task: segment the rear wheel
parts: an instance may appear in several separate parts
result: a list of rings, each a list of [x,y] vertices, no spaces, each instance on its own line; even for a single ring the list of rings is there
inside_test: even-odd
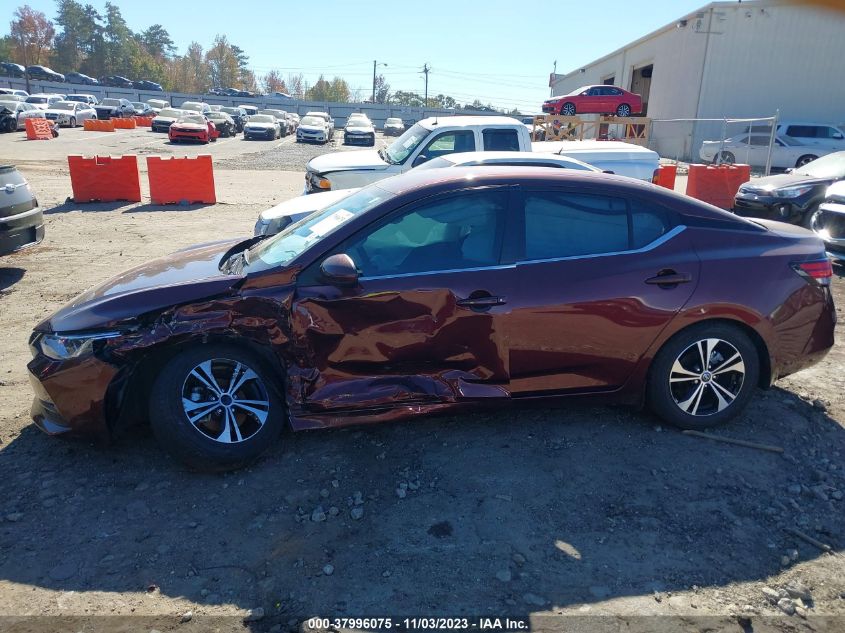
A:
[[[807,154],[800,157],[796,162],[795,167],[801,167],[817,159],[819,157],[811,154]]]
[[[150,420],[153,431],[160,444],[178,459],[194,469],[206,471],[223,471],[241,467],[249,463],[268,448],[281,432],[284,420],[282,403],[271,386],[274,379],[251,354],[236,346],[223,344],[205,344],[183,351],[166,364],[154,383],[150,400]]]
[[[757,350],[747,335],[736,326],[720,323],[696,325],[682,331],[669,340],[658,353],[651,366],[647,392],[649,406],[659,417],[676,426],[687,429],[705,428],[725,423],[741,413],[750,400],[759,380],[759,360]]]
[[[721,154],[721,161],[718,160],[718,154],[716,159],[714,159],[714,163],[722,162],[720,163],[725,164],[731,165],[736,163],[735,155],[732,152],[724,151]]]
[[[76,119],[75,117],[71,117],[69,122],[69,126],[74,129],[77,125]]]
[[[576,113],[576,105],[570,102],[568,102],[563,105],[561,109],[560,114],[566,116],[574,116]]]

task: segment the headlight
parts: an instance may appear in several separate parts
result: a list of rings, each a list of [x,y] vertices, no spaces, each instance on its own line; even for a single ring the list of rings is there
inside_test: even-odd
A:
[[[93,352],[93,346],[95,341],[118,337],[123,334],[119,332],[103,332],[98,333],[74,335],[46,334],[38,338],[38,347],[43,354],[50,358],[57,360],[64,360],[84,356]]]
[[[312,174],[310,179],[312,184],[314,188],[318,189],[331,190],[331,184],[329,180],[323,177],[316,174]]]
[[[772,192],[775,197],[784,198],[796,198],[812,190],[813,186],[801,186],[797,187],[794,187],[782,189],[777,189]]]

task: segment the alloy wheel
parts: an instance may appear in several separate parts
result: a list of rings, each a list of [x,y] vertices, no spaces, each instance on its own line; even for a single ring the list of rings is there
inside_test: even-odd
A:
[[[685,348],[676,358],[671,368],[669,378],[670,393],[675,403],[684,413],[694,416],[706,416],[721,412],[730,406],[740,393],[745,379],[746,371],[744,359],[736,347],[729,342],[718,338],[707,338],[699,340]]]
[[[629,117],[631,113],[631,108],[627,105],[624,104],[619,106],[617,110],[617,115],[624,118]]]
[[[566,116],[571,116],[575,115],[576,110],[574,104],[568,103],[563,106],[561,113]]]
[[[270,401],[266,388],[258,374],[242,362],[223,358],[214,358],[196,365],[188,374],[182,386],[182,406],[187,419],[196,430],[208,438],[220,443],[229,444],[243,442],[255,435],[266,423],[270,409]]]

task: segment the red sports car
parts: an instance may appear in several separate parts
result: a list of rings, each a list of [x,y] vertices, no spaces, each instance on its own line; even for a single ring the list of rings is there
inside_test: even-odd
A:
[[[181,117],[172,124],[169,129],[169,139],[171,143],[186,140],[197,141],[204,143],[216,141],[218,135],[215,124],[202,115],[198,114]]]
[[[799,227],[766,220],[750,221],[654,185],[604,173],[528,167],[472,167],[411,172],[372,184],[266,240],[232,240],[202,245],[147,262],[86,292],[36,326],[30,341],[34,423],[49,434],[118,434],[134,421],[148,421],[163,447],[195,468],[219,470],[245,465],[272,444],[286,423],[298,430],[394,420],[425,414],[582,396],[649,407],[665,421],[693,430],[727,422],[741,413],[757,389],[821,360],[832,346],[836,315],[830,287],[832,271],[820,238]]]
[[[626,117],[642,113],[642,100],[641,95],[635,94],[618,87],[609,85],[595,85],[591,86],[584,86],[566,95],[554,97],[543,102],[542,111],[546,113],[574,116],[578,114],[596,113],[601,114],[614,114],[621,117]]]

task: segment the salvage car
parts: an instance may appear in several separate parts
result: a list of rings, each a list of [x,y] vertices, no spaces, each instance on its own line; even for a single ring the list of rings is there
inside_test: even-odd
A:
[[[176,120],[169,128],[168,133],[170,142],[175,143],[183,141],[195,141],[203,143],[207,143],[216,141],[217,135],[215,124],[202,114],[192,113],[183,116]]]
[[[205,115],[208,120],[214,123],[216,129],[221,137],[230,137],[235,136],[237,132],[235,121],[226,113],[222,112],[216,112],[212,111]]]
[[[74,101],[60,101],[51,105],[48,109],[44,111],[45,118],[52,121],[55,121],[57,125],[69,127],[73,128],[87,120],[93,120],[97,119],[97,114],[95,110],[91,105]]]
[[[243,132],[243,136],[245,140],[255,139],[274,140],[281,137],[281,125],[279,121],[275,116],[271,115],[256,114],[249,117],[244,126]]]
[[[618,87],[609,85],[587,85],[579,88],[565,95],[553,97],[544,101],[542,105],[542,112],[567,116],[590,113],[605,114],[614,114],[620,117],[628,117],[635,114],[641,114],[643,107],[641,95],[633,93]]]
[[[36,197],[27,181],[13,165],[0,165],[0,255],[4,255],[41,242],[44,236],[43,214]]]
[[[135,114],[134,106],[127,99],[119,98],[104,98],[101,102],[94,107],[96,111],[98,119],[125,118],[133,117]]]
[[[135,111],[135,116],[146,117],[150,117],[155,116],[156,113],[152,106],[145,102],[131,102],[133,107]]]
[[[287,422],[295,431],[406,419],[421,415],[587,395],[607,401],[648,407],[668,423],[697,430],[730,421],[743,412],[757,389],[820,361],[832,346],[836,316],[830,286],[832,271],[821,241],[812,233],[779,223],[747,220],[660,187],[616,176],[564,169],[478,167],[413,172],[369,186],[271,238],[200,245],[138,266],[80,295],[36,326],[29,342],[33,359],[27,364],[35,394],[31,415],[36,426],[52,435],[115,435],[135,421],[148,421],[161,446],[195,470],[226,470],[246,465],[272,445]]]
[[[330,136],[328,123],[324,118],[320,117],[306,115],[300,120],[296,135],[296,142],[307,142],[328,143]]]
[[[163,91],[163,87],[159,83],[148,80],[142,80],[138,81],[134,81],[133,84],[134,88],[139,90],[161,92]]]
[[[395,117],[386,118],[383,130],[384,136],[400,136],[405,130],[405,126],[401,118]]]
[[[188,111],[176,108],[164,108],[151,120],[151,131],[156,132],[167,132],[171,126],[175,121],[188,114]]]
[[[233,120],[236,126],[236,130],[238,133],[242,132],[248,115],[246,113],[241,107],[222,107],[220,111],[229,115]]]
[[[829,154],[786,173],[755,179],[740,186],[735,198],[733,211],[739,215],[750,217],[760,217],[798,224],[807,228],[811,228],[813,215],[824,198],[828,186],[837,181],[845,180],[845,151]]]
[[[816,212],[811,215],[810,227],[825,244],[827,255],[834,261],[841,264],[845,261],[845,179],[834,183],[827,188],[824,199]]]
[[[355,144],[371,146],[375,146],[375,129],[370,119],[364,115],[358,116],[352,115],[348,120],[344,128],[344,144],[349,145]]]
[[[703,141],[699,151],[699,157],[706,162],[729,164],[741,163],[756,166],[765,166],[769,152],[770,134],[754,133],[743,133],[724,140],[709,140]],[[771,167],[782,169],[799,167],[835,150],[819,146],[808,146],[787,136],[778,135],[772,148],[771,157]]]
[[[0,100],[0,111],[3,117],[3,124],[0,131],[9,132],[25,129],[25,120],[28,118],[45,118],[45,111],[38,108],[31,104],[23,102],[9,102]]]

